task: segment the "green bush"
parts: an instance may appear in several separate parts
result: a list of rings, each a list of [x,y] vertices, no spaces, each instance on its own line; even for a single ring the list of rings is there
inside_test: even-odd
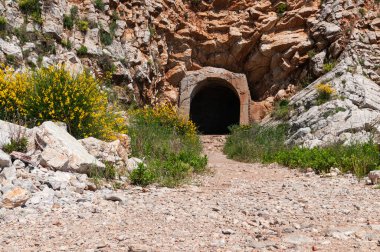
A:
[[[10,141],[10,143],[4,144],[2,148],[3,151],[10,154],[11,153],[14,151],[25,153],[27,152],[27,148],[28,142],[27,138],[23,137],[19,137],[21,138],[12,138]]]
[[[286,12],[288,7],[286,3],[282,2],[280,2],[277,7],[277,13],[278,15],[282,15]]]
[[[99,36],[100,34],[100,40],[102,44],[107,46],[112,44],[113,40],[113,39],[112,35],[103,29],[100,29],[99,34],[100,32]]]
[[[105,162],[105,167],[106,168],[102,169],[95,167],[93,167],[89,170],[88,175],[90,178],[103,179],[115,179],[117,175],[116,169],[114,165],[113,165],[109,162]]]
[[[367,10],[363,8],[359,8],[359,12],[362,17],[365,17],[367,11],[365,11]]]
[[[13,55],[9,55],[11,54],[7,55],[6,56],[6,61],[8,65],[15,65],[17,62],[16,57]]]
[[[63,24],[64,28],[71,30],[72,30],[74,25],[74,21],[71,16],[65,15],[63,17]]]
[[[102,70],[103,72],[107,72],[112,73],[114,72],[116,67],[115,66],[111,57],[105,54],[101,55],[97,61],[97,62],[99,66]]]
[[[329,61],[323,64],[323,69],[325,73],[332,71],[335,67],[337,63],[335,62],[337,61],[332,60],[334,61]]]
[[[283,150],[277,153],[274,161],[292,168],[306,168],[310,167],[319,172],[328,172],[331,167],[337,167],[343,172],[351,172],[355,174],[359,177],[366,175],[370,171],[376,169],[379,165],[379,152],[377,146],[372,143],[367,143],[363,144],[356,144],[345,146],[341,144],[336,144],[322,148],[320,147],[316,147],[311,149],[298,147]]]
[[[282,100],[278,102],[276,102],[275,107],[272,113],[272,117],[273,117],[278,120],[284,120],[289,118],[290,109],[289,105],[289,101],[287,100]]]
[[[151,183],[157,183],[163,186],[173,187],[182,183],[190,176],[194,173],[199,173],[204,172],[207,164],[207,157],[201,155],[201,144],[199,138],[196,133],[196,129],[193,123],[178,116],[174,108],[168,105],[163,105],[152,108],[147,108],[141,109],[131,112],[131,116],[130,125],[128,129],[129,136],[131,137],[132,155],[142,158],[146,161],[146,166],[139,165],[139,168],[132,172],[130,178],[132,183],[144,186]]]
[[[4,16],[0,16],[0,30],[2,31],[6,30],[7,22],[6,18]]]
[[[72,48],[72,44],[70,40],[68,39],[64,40],[61,41],[62,46],[68,49],[69,50],[73,49]]]
[[[94,3],[95,8],[101,11],[104,11],[105,9],[105,2],[104,4],[103,0],[95,0]]]
[[[79,15],[79,10],[77,6],[72,6],[74,7],[71,7],[70,11],[70,15],[73,20],[76,20]]]
[[[284,142],[286,139],[286,134],[288,130],[288,125],[284,124],[276,126],[268,126],[264,127],[256,124],[249,126],[235,126],[231,127],[231,135],[227,138],[224,150],[228,157],[236,160],[248,162],[273,162],[273,154],[284,148]]]
[[[31,17],[33,21],[34,21],[39,24],[42,24],[42,20],[41,13],[42,13],[41,4],[39,0],[19,0],[18,2],[20,10],[25,14]]]
[[[77,55],[79,56],[83,56],[87,54],[88,50],[86,46],[82,45],[77,49]]]
[[[236,127],[232,128],[232,133],[227,139],[224,151],[229,158],[247,162],[256,162],[271,163],[275,162],[293,168],[312,168],[317,172],[328,172],[332,166],[338,168],[343,172],[351,172],[360,177],[375,169],[380,166],[379,151],[377,145],[371,142],[361,144],[343,145],[339,143],[324,147],[316,147],[311,149],[294,146],[288,146],[284,144],[288,130],[286,126],[282,125],[276,126],[265,126],[253,125],[250,127]]]
[[[84,20],[79,20],[77,23],[78,30],[82,32],[87,32],[89,28],[89,24],[88,21]]]
[[[133,170],[129,177],[132,183],[137,185],[146,186],[154,182],[155,178],[154,174],[142,163],[139,163],[137,169]]]

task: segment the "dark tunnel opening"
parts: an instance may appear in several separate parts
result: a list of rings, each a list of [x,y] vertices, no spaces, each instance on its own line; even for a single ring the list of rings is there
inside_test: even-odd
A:
[[[240,100],[236,93],[230,88],[223,83],[213,82],[203,84],[192,98],[190,106],[190,118],[196,125],[200,133],[205,134],[229,134],[228,126],[239,124],[240,118]]]

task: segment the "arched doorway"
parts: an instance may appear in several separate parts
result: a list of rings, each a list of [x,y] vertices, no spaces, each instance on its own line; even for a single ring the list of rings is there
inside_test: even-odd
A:
[[[249,124],[250,95],[247,80],[244,74],[234,73],[224,69],[211,67],[205,67],[198,70],[186,72],[185,76],[180,83],[179,112],[184,116],[192,119],[203,133],[208,134],[217,134],[228,133],[227,129],[229,125],[236,124]]]
[[[190,105],[190,118],[196,125],[200,133],[207,134],[225,134],[229,133],[228,126],[239,124],[240,118],[240,101],[238,96],[234,90],[224,81],[209,80],[199,84],[197,88],[193,92]]]

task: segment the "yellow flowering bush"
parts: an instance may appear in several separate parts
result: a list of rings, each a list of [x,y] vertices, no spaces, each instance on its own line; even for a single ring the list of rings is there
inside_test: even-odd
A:
[[[337,92],[335,90],[330,84],[326,83],[321,83],[316,86],[316,89],[318,93],[318,99],[319,103],[323,103],[331,99],[332,95],[333,95]]]
[[[17,117],[24,117],[26,112],[24,106],[25,96],[27,92],[27,75],[20,73],[15,73],[13,69],[8,67],[4,68],[0,68],[0,119],[7,119],[11,120]]]
[[[37,125],[48,120],[65,122],[68,127],[68,131],[75,137],[80,138],[92,136],[103,139],[113,139],[117,133],[125,133],[126,129],[125,123],[123,117],[115,113],[112,106],[108,105],[107,93],[102,90],[99,82],[92,76],[86,72],[73,76],[62,66],[39,69],[33,72],[15,73],[11,70],[7,69],[0,73],[0,104],[5,107],[6,113],[16,115],[16,111],[20,115],[36,122]],[[5,115],[0,114],[1,118],[5,118]]]
[[[197,129],[195,124],[190,120],[184,117],[179,115],[177,109],[172,104],[167,103],[165,104],[161,104],[154,107],[147,107],[133,111],[132,112],[133,116],[138,117],[145,121],[145,122],[158,124],[163,125],[174,128],[179,134],[185,134],[189,136],[195,136],[197,133]]]

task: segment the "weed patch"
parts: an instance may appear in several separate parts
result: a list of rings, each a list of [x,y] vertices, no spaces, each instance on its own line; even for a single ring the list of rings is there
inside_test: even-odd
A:
[[[131,117],[130,126],[128,130],[131,140],[133,156],[144,158],[146,165],[140,164],[138,168],[131,173],[130,178],[133,184],[145,186],[152,183],[157,183],[163,186],[173,187],[181,184],[194,173],[203,173],[207,164],[207,157],[201,155],[201,143],[196,131],[195,125],[190,121],[178,116],[176,109],[172,106],[168,105],[161,105],[154,108],[146,108],[133,111]]]
[[[284,144],[288,130],[287,125],[269,126],[265,126],[253,125],[249,127],[232,127],[232,133],[227,139],[224,151],[228,157],[236,160],[248,162],[278,163],[293,168],[302,168],[300,169],[312,168],[319,173],[329,171],[331,167],[337,167],[343,172],[350,172],[359,177],[366,175],[370,171],[375,169],[380,165],[379,154],[379,150],[373,142],[348,145],[343,145],[338,143],[324,147],[306,148],[294,146],[288,146]]]

